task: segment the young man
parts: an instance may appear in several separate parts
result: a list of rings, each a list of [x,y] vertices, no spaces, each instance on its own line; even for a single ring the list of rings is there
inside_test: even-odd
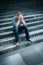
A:
[[[29,31],[27,25],[26,27],[26,23],[23,18],[23,15],[20,11],[15,18],[14,16],[12,20],[13,22],[13,29],[15,36],[16,42],[16,46],[19,46],[19,38],[18,33],[22,31],[23,30],[25,30],[26,38],[28,41],[32,42],[30,39]],[[23,26],[20,25],[23,24]]]

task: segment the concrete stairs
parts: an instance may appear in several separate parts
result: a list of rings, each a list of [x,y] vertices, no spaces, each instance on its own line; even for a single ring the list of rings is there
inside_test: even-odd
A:
[[[19,42],[20,40],[20,46],[24,46],[25,47],[29,45],[31,45],[38,43],[42,43],[43,41],[43,11],[38,10],[38,11],[29,10],[25,9],[27,10],[22,10],[23,14],[24,14],[24,18],[26,22],[26,26],[27,25],[30,32],[29,31],[32,41],[34,42],[31,43],[25,40],[27,39],[24,37],[26,37],[24,31],[19,34],[19,39],[20,37]],[[15,41],[15,37],[12,29],[13,27],[12,22],[13,24],[12,20],[13,16],[17,15],[16,14],[16,11],[12,11],[10,12],[2,13],[4,14],[0,16],[0,50],[1,54],[9,51],[9,52],[16,48]],[[28,45],[26,45],[27,43]]]

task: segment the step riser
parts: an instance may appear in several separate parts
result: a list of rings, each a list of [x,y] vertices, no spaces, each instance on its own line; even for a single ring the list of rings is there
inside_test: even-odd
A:
[[[15,39],[10,40],[5,42],[0,43],[1,45],[12,44],[16,44]],[[43,39],[41,39],[39,40],[33,41],[33,45],[34,44],[38,43],[43,42]],[[21,37],[21,40],[19,36],[19,40],[23,41],[27,39],[26,38],[25,36],[23,37]]]
[[[24,15],[24,19],[27,18],[35,17],[39,17],[43,16],[43,13],[39,14],[32,14],[28,15],[30,14]],[[5,21],[13,19],[11,18],[14,17],[14,14],[13,16],[9,18],[10,17],[7,18],[5,18],[3,19],[4,18],[0,19],[0,21]]]
[[[32,18],[27,20],[26,18],[27,23],[29,21],[34,21],[32,22],[37,21],[43,20],[43,17],[39,17],[41,18]],[[0,24],[4,22],[4,23],[8,22],[12,22],[12,20],[7,20],[9,21],[0,21]]]
[[[0,17],[0,19],[4,18],[2,19],[6,18],[9,18],[14,16],[15,14],[16,16],[17,11],[14,10],[14,11],[2,14],[4,15]],[[28,11],[30,10],[24,10],[26,11],[22,10],[22,11],[24,15],[28,14],[26,15],[31,14],[35,14],[40,13],[38,14],[43,13],[43,11],[30,11],[32,10]]]
[[[31,26],[37,25],[43,23],[43,21],[40,20],[41,22],[34,21],[37,23],[29,24],[28,23],[29,28]],[[4,25],[0,25],[0,28],[10,26],[12,26],[13,23],[8,23],[10,24],[4,24],[6,25],[2,24]],[[26,21],[27,24],[29,21]],[[31,22],[32,22],[32,21],[31,20]]]
[[[36,24],[36,23],[34,25],[32,24],[32,26],[40,25],[43,24],[43,22],[42,23],[40,22],[40,24]],[[29,29],[29,27],[31,27],[31,25],[27,25]],[[1,33],[4,33],[4,31],[2,30]],[[9,31],[9,32],[12,32],[12,31]],[[5,36],[6,34],[4,34]],[[40,27],[42,27],[40,26]],[[32,29],[32,30],[34,30]],[[0,35],[1,36],[1,34]],[[8,32],[8,31],[7,31]],[[9,33],[8,33],[9,34]]]
[[[32,19],[38,19],[42,17],[43,19],[43,14],[38,15],[37,13],[37,15],[33,14],[35,15],[32,15],[28,16],[30,15],[24,16],[24,19],[30,19],[28,20]],[[1,18],[0,22],[7,21],[12,21],[13,16],[12,18],[2,19]],[[38,17],[39,18],[37,18],[37,17]]]
[[[36,30],[43,29],[43,26],[39,26],[41,27],[33,28],[29,28],[29,30],[30,32]],[[8,28],[4,30],[1,30],[0,33],[4,32],[3,33],[5,32],[12,31],[13,31],[13,28]]]
[[[14,13],[12,12],[11,14],[8,14],[8,15],[4,15],[0,17],[0,19],[11,18],[14,16],[18,13],[14,12]],[[25,11],[25,12],[23,11],[23,15],[28,15],[28,14],[36,14],[39,13],[40,14],[39,12],[29,12],[29,10],[28,11]],[[42,11],[41,13],[43,13]],[[12,13],[13,13],[13,14]]]
[[[19,10],[18,8],[14,8],[12,12],[10,9],[10,12],[3,13],[0,15],[5,15],[3,16],[7,15],[11,14],[9,15],[14,14],[20,11]],[[23,11],[24,13],[29,12],[33,12],[33,11],[26,7],[22,8],[20,8],[22,13]]]
[[[26,17],[25,15],[24,18],[24,19],[28,19],[29,18],[30,19],[36,17],[34,16],[38,17],[42,17],[43,15],[43,13],[39,15],[37,14],[38,15],[34,14],[32,16],[30,15]],[[10,17],[4,19],[0,19],[0,21],[5,21],[6,20],[7,22],[7,19],[11,20],[9,19],[14,18],[12,17],[8,18]]]
[[[9,22],[6,21],[6,22],[0,22],[0,26],[11,25],[13,22],[12,21],[9,21]],[[29,20],[27,19],[25,20],[27,24],[28,22],[30,22],[31,19]],[[43,21],[43,19],[42,18],[39,20],[39,23],[40,21]],[[38,22],[38,21],[33,21],[34,19],[32,19],[32,22]],[[42,20],[41,19],[42,19]]]
[[[12,24],[12,20],[10,21],[11,20],[7,21],[6,21],[2,20],[4,21],[0,21],[0,26],[2,24],[3,26],[3,23],[7,23],[8,21],[9,25],[11,21]],[[31,17],[27,18],[27,19],[31,19],[35,17]],[[26,20],[26,18],[24,19]],[[27,22],[28,22],[28,21],[27,20]]]
[[[43,20],[43,18],[38,18],[40,19],[35,19],[29,20],[25,23],[30,22],[31,22]],[[1,29],[1,28],[0,27],[0,29]]]
[[[15,36],[12,37],[13,39],[10,40],[7,40],[3,42],[0,42],[1,45],[3,45],[3,44],[10,44],[10,43],[15,43]],[[36,37],[36,36],[43,35],[43,32],[37,34],[33,34],[29,36],[32,38],[32,37]],[[26,40],[26,36],[23,36],[21,37],[20,35],[19,38],[22,41]],[[13,38],[14,37],[14,38]]]
[[[0,51],[0,55],[4,54],[9,53],[18,49],[20,48],[18,47],[19,48],[15,47],[10,48],[5,50]],[[21,48],[23,48],[29,46],[30,46],[30,43],[28,43]],[[40,43],[42,43],[41,41]],[[37,44],[36,42],[35,44]],[[32,45],[33,45],[32,43],[31,46]]]
[[[8,37],[13,37],[14,35],[14,33],[9,33],[11,34],[1,35],[0,34],[0,39]],[[36,34],[34,35],[43,34],[43,32],[39,33]],[[20,33],[23,34],[24,34],[24,30],[23,32]],[[34,36],[33,34],[32,36]]]
[[[34,42],[35,44],[38,43],[43,42],[43,39],[41,39],[39,40]]]
[[[17,14],[17,11],[14,11],[14,13],[12,12],[11,14],[3,15],[0,17],[0,19],[11,18]],[[27,11],[28,10],[24,11],[26,12],[22,11],[23,13],[23,15],[33,14],[34,13],[35,15],[35,12],[31,12],[30,14],[29,10]],[[43,13],[42,11],[41,13]]]

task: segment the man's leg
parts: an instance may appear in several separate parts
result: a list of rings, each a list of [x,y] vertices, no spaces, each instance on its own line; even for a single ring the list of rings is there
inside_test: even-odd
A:
[[[29,40],[30,38],[28,27],[25,25],[24,26],[25,33],[26,35],[26,39]]]
[[[22,25],[19,29],[19,32],[23,31],[24,30],[25,30],[26,38],[28,41],[30,37],[28,28],[25,24],[23,27]]]
[[[16,43],[18,46],[19,40],[18,31],[18,27],[14,27],[13,29],[15,37]]]

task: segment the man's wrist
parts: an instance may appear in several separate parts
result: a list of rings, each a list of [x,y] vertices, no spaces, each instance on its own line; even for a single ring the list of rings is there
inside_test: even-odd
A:
[[[17,21],[20,22],[20,20]]]
[[[18,23],[20,23],[20,20],[18,20]]]

